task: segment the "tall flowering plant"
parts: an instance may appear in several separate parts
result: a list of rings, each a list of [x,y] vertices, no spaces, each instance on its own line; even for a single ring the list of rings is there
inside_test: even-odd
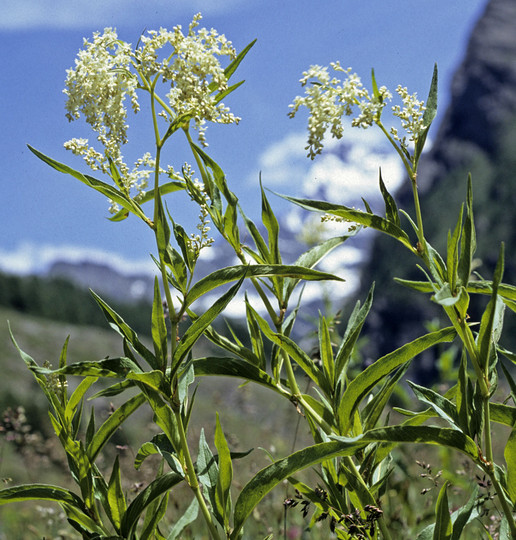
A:
[[[222,34],[199,27],[199,14],[184,35],[181,28],[147,32],[134,47],[120,40],[112,28],[86,41],[66,79],[67,115],[71,121],[83,116],[96,135],[94,146],[87,139],[73,139],[64,145],[83,159],[92,170],[109,178],[108,183],[77,171],[31,148],[34,154],[56,170],[72,176],[109,199],[113,222],[123,221],[132,213],[154,232],[156,275],[150,329],[151,349],[99,295],[93,295],[109,323],[123,338],[122,356],[68,364],[66,342],[57,369],[39,365],[12,340],[51,404],[50,421],[64,450],[78,491],[42,484],[23,485],[0,490],[0,504],[31,499],[51,500],[61,505],[71,526],[86,539],[175,539],[199,515],[212,539],[244,537],[246,523],[261,500],[279,484],[288,481],[296,495],[285,500],[285,509],[301,504],[304,512],[314,507],[311,524],[325,520],[337,538],[391,538],[391,520],[382,509],[389,481],[392,450],[401,443],[427,443],[460,451],[491,479],[504,513],[500,531],[516,532],[512,511],[514,503],[515,446],[512,434],[505,448],[506,470],[494,464],[490,423],[513,425],[514,407],[492,402],[504,305],[513,310],[516,289],[502,283],[503,250],[492,282],[470,280],[475,243],[470,180],[466,206],[448,240],[447,256],[441,257],[425,238],[417,188],[417,167],[436,108],[437,71],[425,104],[399,86],[400,104],[391,108],[406,135],[385,127],[381,116],[393,95],[373,78],[370,92],[356,75],[336,62],[331,68],[346,78],[342,81],[317,65],[309,69],[300,80],[307,94],[294,100],[290,115],[309,108],[307,152],[312,159],[321,152],[326,131],[339,138],[343,131],[342,116],[353,116],[352,125],[363,129],[377,124],[400,156],[413,187],[416,212],[415,220],[399,209],[380,176],[380,189],[385,202],[385,216],[375,215],[367,204],[363,211],[329,202],[285,197],[293,203],[324,214],[323,218],[349,223],[349,230],[306,251],[291,265],[283,261],[279,243],[279,223],[261,186],[262,225],[258,227],[243,211],[220,166],[206,153],[207,123],[235,123],[239,121],[222,102],[242,83],[229,83],[253,43],[238,53]],[[442,306],[452,325],[429,333],[380,358],[356,375],[351,368],[360,333],[373,301],[373,290],[352,312],[341,337],[329,316],[319,315],[317,355],[308,354],[292,336],[302,301],[295,293],[303,281],[339,280],[343,278],[313,269],[322,258],[366,227],[371,227],[400,241],[426,268],[426,281],[402,283],[426,294]],[[252,476],[234,499],[233,461],[246,455],[231,453],[217,414],[212,446],[201,431],[195,457],[189,432],[196,393],[188,390],[197,377],[237,377],[265,387],[288,401],[306,421],[314,443],[285,457],[272,456],[271,464]],[[416,356],[435,345],[453,341],[458,335],[464,348],[457,384],[443,396],[430,389],[410,383],[415,394],[428,408],[423,412],[402,411],[408,418],[403,424],[383,426],[390,396]],[[136,468],[151,454],[162,458],[154,480],[130,501],[124,489],[123,474],[117,457],[107,474],[98,460],[114,433],[133,412],[144,406],[151,408],[159,433],[142,445],[135,458]],[[458,511],[449,515],[446,483],[437,499],[435,523],[420,533],[422,538],[459,538],[465,527],[478,517],[476,491]],[[258,294],[261,307],[244,297],[249,345],[219,333],[212,325],[240,290],[251,286]],[[122,150],[128,139],[128,106],[137,114],[146,98],[154,140],[132,167],[125,162]],[[234,251],[241,264],[217,269],[199,281],[193,278],[200,252],[211,245],[210,223]],[[93,410],[83,435],[81,431],[82,401],[98,379],[117,380],[93,396],[131,395],[98,427]],[[164,200],[184,191],[199,208],[198,233],[189,235],[167,210]],[[162,149],[176,132],[185,135],[198,175],[188,163],[179,171],[163,163]],[[185,514],[165,531],[170,493],[182,484],[187,486],[193,499]],[[490,300],[478,326],[468,319],[469,296],[488,293]],[[230,285],[207,310],[199,314],[193,302],[224,285]],[[199,357],[195,345],[204,335],[223,355]],[[316,466],[324,487],[310,487],[297,473]],[[240,220],[255,244],[252,248],[240,240]],[[67,385],[67,376],[83,378],[72,392]],[[437,416],[446,421],[448,428],[425,424]],[[308,378],[314,391],[300,391],[301,378]],[[408,232],[402,226],[403,215],[413,230]],[[468,358],[476,375],[467,372]]]

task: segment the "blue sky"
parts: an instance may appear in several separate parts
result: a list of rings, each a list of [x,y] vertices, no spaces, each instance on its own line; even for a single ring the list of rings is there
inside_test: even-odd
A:
[[[368,86],[372,66],[379,82],[394,90],[399,82],[425,99],[435,61],[440,71],[440,116],[445,112],[451,78],[464,52],[467,38],[487,0],[326,0],[319,2],[304,0],[55,0],[51,3],[41,0],[3,0],[0,10],[1,85],[0,116],[2,123],[2,190],[0,252],[0,268],[26,272],[65,252],[76,257],[88,252],[101,259],[111,255],[122,267],[127,261],[146,261],[153,248],[151,234],[135,218],[116,225],[107,220],[107,201],[72,178],[57,173],[38,161],[26,148],[26,143],[86,173],[82,161],[63,150],[63,141],[87,133],[80,121],[69,124],[64,115],[63,83],[66,69],[71,66],[84,38],[107,26],[116,27],[121,38],[134,44],[143,30],[189,23],[195,12],[203,12],[202,26],[217,28],[240,49],[254,38],[259,39],[238,72],[246,82],[226,102],[242,120],[238,126],[208,128],[209,151],[226,172],[230,183],[249,215],[259,215],[258,176],[261,170],[264,186],[292,195],[311,194],[324,183],[329,196],[340,197],[339,203],[348,204],[359,188],[369,191],[377,176],[369,173],[380,164],[389,167],[393,157],[383,154],[375,134],[348,131],[346,136],[356,163],[340,162],[333,155],[311,163],[303,154],[306,115],[292,120],[287,117],[289,103],[300,92],[299,77],[310,64],[326,65],[335,59],[354,69]],[[171,199],[168,206],[176,219],[194,233],[197,211]],[[169,147],[169,161],[180,166],[188,157],[180,145]],[[393,187],[398,179],[396,164],[392,164],[390,179]],[[273,206],[284,212],[282,202],[273,200]]]

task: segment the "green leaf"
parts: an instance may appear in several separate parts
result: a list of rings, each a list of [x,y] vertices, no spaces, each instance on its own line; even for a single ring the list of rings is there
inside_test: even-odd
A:
[[[165,264],[172,272],[172,277],[169,273],[168,278],[169,282],[179,291],[184,295],[186,292],[188,284],[188,280],[187,267],[183,259],[176,249],[172,248],[169,244],[163,260]],[[155,260],[158,267],[161,267],[159,261]]]
[[[447,540],[451,537],[452,531],[452,525],[449,510],[447,492],[448,482],[445,482],[442,487],[439,493],[436,504],[436,519],[433,538],[435,540]]]
[[[317,201],[306,199],[295,198],[278,194],[281,197],[308,210],[327,213],[339,217],[343,218],[348,221],[375,229],[391,236],[400,242],[412,252],[415,252],[408,236],[400,227],[386,219],[374,214],[357,210],[349,207],[334,204],[324,201]]]
[[[241,378],[245,380],[251,381],[281,393],[273,378],[257,366],[238,358],[224,357],[207,357],[192,360],[196,376],[225,376]]]
[[[318,264],[325,256],[348,239],[356,235],[360,228],[358,228],[347,235],[334,237],[327,240],[313,247],[301,255],[295,262],[294,266],[299,267],[312,268]],[[300,282],[301,278],[291,278],[289,277],[284,280],[283,294],[283,298],[288,301],[296,285]]]
[[[285,277],[290,277],[299,280],[301,279],[313,281],[325,280],[344,281],[343,279],[328,273],[322,272],[301,266],[279,265],[271,265],[241,265],[228,267],[217,270],[196,282],[189,291],[185,299],[185,303],[188,307],[197,299],[217,287],[243,278],[264,277],[278,276]]]
[[[376,425],[385,409],[389,400],[399,381],[407,371],[411,362],[407,362],[404,366],[402,365],[392,376],[387,379],[380,390],[375,394],[373,398],[368,401],[361,413],[361,419],[364,431],[367,431],[376,427]]]
[[[253,353],[258,360],[257,366],[262,370],[266,370],[266,357],[264,345],[261,332],[257,321],[251,308],[246,295],[245,301],[246,307],[246,319],[249,336]]]
[[[372,306],[374,287],[374,283],[370,289],[364,305],[361,308],[360,301],[357,302],[348,320],[348,324],[336,354],[335,360],[336,368],[335,366],[336,376],[342,389],[344,389],[344,384],[347,374],[347,366],[352,354],[354,348],[366,319],[369,312]]]
[[[72,176],[118,204],[126,210],[141,217],[143,213],[135,201],[112,186],[94,178],[88,175],[85,175],[45,155],[29,145],[27,145],[30,151],[43,161],[58,171]]]
[[[320,387],[329,391],[321,372],[317,367],[314,362],[303,350],[296,342],[283,334],[274,332],[269,326],[267,322],[249,305],[249,309],[253,311],[255,317],[262,331],[268,339],[278,346],[289,355],[310,378]]]
[[[118,532],[120,528],[122,517],[126,510],[126,502],[124,492],[122,487],[119,462],[119,457],[117,454],[113,467],[108,486],[108,491],[107,496],[109,508],[109,517]]]
[[[173,472],[169,472],[159,477],[148,485],[143,491],[138,494],[128,507],[122,519],[120,530],[120,534],[125,538],[131,538],[134,533],[140,517],[149,505],[166,493],[183,480],[183,477]]]
[[[380,189],[382,196],[384,200],[386,213],[386,219],[401,229],[401,224],[398,209],[396,203],[394,199],[388,191],[382,177],[381,170],[380,168],[379,175],[379,181]]]
[[[65,412],[65,422],[70,423],[75,415],[77,408],[82,401],[87,390],[98,380],[97,377],[88,377],[82,380],[70,397],[66,405]]]
[[[143,530],[138,540],[165,540],[163,536],[159,533],[158,526],[165,514],[168,506],[170,492],[168,492],[161,498],[161,502],[158,498],[147,508],[144,522],[142,526]]]
[[[447,260],[448,282],[453,293],[456,293],[457,276],[459,261],[459,243],[462,231],[463,211],[463,206],[462,204],[457,223],[455,228],[453,234],[449,231],[448,233],[447,252]]]
[[[160,454],[167,461],[173,472],[182,475],[182,469],[179,461],[169,440],[164,433],[159,433],[152,438],[152,440],[145,443],[140,447],[135,458],[134,465],[135,469],[139,469],[146,458],[152,455]]]
[[[99,428],[88,445],[86,450],[88,457],[91,462],[94,462],[100,451],[127,418],[141,406],[145,401],[145,396],[141,393],[129,399],[129,400],[117,408]]]
[[[456,406],[459,424],[462,431],[471,436],[470,427],[470,415],[469,402],[470,404],[469,388],[467,370],[467,356],[464,349],[461,356],[461,360],[458,372],[458,380],[456,396]]]
[[[188,268],[191,273],[194,269],[194,261],[192,260],[191,253],[189,247],[189,237],[186,232],[182,226],[174,222],[172,218],[170,217],[173,227],[173,231],[175,239],[181,251],[182,257],[184,262]],[[171,253],[169,249],[164,256],[165,261],[167,261],[171,254],[173,256],[173,252]],[[179,272],[183,272],[183,268],[178,268]],[[181,277],[182,273],[178,275]],[[179,280],[178,283],[182,283]]]
[[[319,351],[321,358],[324,374],[327,380],[329,388],[333,390],[335,383],[335,366],[329,328],[326,320],[320,313],[319,318],[319,326],[318,330],[319,342]]]
[[[420,136],[419,136],[415,146],[414,155],[414,162],[417,164],[423,151],[427,136],[432,123],[437,113],[438,85],[438,73],[437,64],[435,64],[429,93],[425,105],[425,111],[423,117],[423,125],[426,127]]]
[[[186,510],[182,514],[179,518],[175,523],[166,539],[169,540],[176,540],[184,529],[184,528],[195,521],[198,515],[199,506],[197,501],[198,500],[194,498]]]
[[[219,467],[215,496],[215,501],[220,513],[222,517],[221,525],[227,530],[229,523],[229,516],[231,509],[230,491],[233,475],[233,470],[229,448],[221,426],[218,413],[216,415],[215,441],[215,445],[218,451],[219,459],[218,463]]]
[[[435,410],[438,415],[452,425],[457,427],[460,430],[461,428],[456,407],[452,402],[445,397],[429,388],[418,385],[410,381],[406,381],[412,389],[418,399],[424,403],[425,403]]]
[[[153,369],[160,369],[160,364],[149,349],[147,349],[140,341],[135,331],[125,322],[121,316],[117,314],[114,310],[95,293],[90,290],[91,293],[103,312],[105,317],[112,328],[129,342],[134,348],[147,362]]]
[[[154,297],[152,309],[152,314],[151,331],[155,354],[156,359],[160,361],[162,371],[165,367],[167,362],[167,330],[165,321],[164,310],[161,297],[158,279],[155,276],[154,291]]]
[[[59,487],[44,484],[32,483],[34,484],[16,486],[0,490],[0,505],[15,502],[20,502],[34,500],[45,500],[55,502],[60,504],[65,503],[76,507],[82,511],[87,511],[82,501],[77,495],[70,491]]]
[[[305,448],[271,464],[260,471],[244,486],[235,504],[234,515],[234,529],[229,539],[234,540],[240,537],[241,529],[253,510],[264,497],[276,486],[297,472],[337,456],[350,456],[366,445],[358,439],[345,439],[321,443]]]
[[[198,317],[186,331],[174,352],[171,368],[173,374],[177,370],[181,362],[186,356],[200,337],[213,321],[227,306],[237,293],[246,275],[244,273],[236,285],[230,288],[226,293],[216,300],[213,304],[205,313]]]
[[[88,377],[108,377],[123,378],[127,377],[130,372],[137,372],[142,373],[140,369],[131,359],[124,357],[117,357],[113,358],[108,358],[96,361],[87,361],[77,362],[56,370],[37,366],[32,368],[32,370],[42,375],[59,374],[64,374]]]
[[[242,61],[256,42],[256,38],[248,44],[236,57],[224,71],[225,76],[228,81],[236,70]]]
[[[68,504],[65,502],[61,505],[70,523],[74,528],[82,533],[85,538],[105,538],[109,533],[93,519],[87,514],[76,507]],[[90,534],[87,536],[83,533],[85,531]],[[92,532],[94,535],[90,536]]]
[[[479,351],[480,361],[484,370],[491,361],[492,357],[492,353],[495,354],[493,348],[495,347],[500,336],[503,323],[503,313],[504,305],[500,300],[498,296],[498,289],[502,278],[504,266],[504,244],[502,243],[498,260],[493,278],[491,298],[482,316],[479,332],[477,340]]]
[[[504,456],[507,467],[507,490],[512,503],[516,504],[516,428],[513,428],[505,447]]]
[[[279,224],[266,196],[261,183],[261,178],[260,180],[260,186],[262,201],[262,222],[268,233],[268,246],[272,259],[270,262],[274,264],[282,264],[278,241],[279,239]]]
[[[341,399],[338,415],[342,433],[346,433],[350,429],[353,415],[360,402],[377,383],[392,371],[413,358],[430,347],[443,342],[449,342],[453,340],[455,336],[455,330],[450,327],[423,336],[407,344],[379,359],[368,367],[349,383]]]
[[[258,251],[258,255],[244,246],[242,246],[244,250],[252,256],[255,261],[261,264],[272,263],[272,257],[264,240],[258,229],[252,220],[247,217],[239,205],[240,212],[244,220],[244,223],[253,240]]]
[[[156,207],[155,210],[155,234],[158,251],[160,255],[160,258],[164,258],[165,255],[170,242],[170,230],[163,206],[162,200],[159,196],[155,202]]]
[[[476,460],[479,455],[477,445],[473,439],[461,432],[455,429],[430,426],[406,425],[399,425],[376,428],[365,433],[355,439],[365,442],[385,442],[408,443],[420,443],[445,446],[456,449]],[[345,440],[345,438],[334,436],[330,438],[337,440]]]
[[[466,207],[466,219],[463,228],[461,244],[461,249],[458,267],[458,276],[463,286],[467,287],[468,285],[471,272],[473,257],[476,250],[476,237],[473,213],[473,205],[472,184],[471,173],[468,176],[468,181]]]
[[[478,486],[475,486],[467,503],[452,514],[451,517],[453,525],[451,540],[460,540],[464,527],[471,521],[477,517],[478,513],[478,508],[474,508],[477,506]]]

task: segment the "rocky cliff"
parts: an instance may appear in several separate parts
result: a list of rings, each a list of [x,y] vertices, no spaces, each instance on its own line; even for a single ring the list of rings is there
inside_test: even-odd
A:
[[[497,257],[500,241],[506,241],[507,266],[505,281],[516,282],[516,230],[514,223],[516,204],[516,68],[516,0],[491,0],[472,31],[464,59],[453,78],[450,105],[434,138],[435,142],[431,150],[422,158],[418,180],[425,223],[425,233],[433,245],[442,251],[448,230],[454,228],[461,202],[465,199],[467,175],[470,171],[473,179],[474,201],[478,241],[479,272],[486,277],[490,276]],[[424,333],[423,322],[438,315],[439,310],[428,309],[429,300],[392,282],[394,276],[416,279],[424,279],[422,274],[415,269],[416,258],[411,258],[389,238],[377,237],[371,249],[369,261],[362,271],[362,299],[373,280],[377,282],[375,308],[369,319],[367,330],[370,339],[367,351],[373,357],[386,353],[407,340]],[[410,211],[412,196],[408,181],[396,197],[401,207]]]

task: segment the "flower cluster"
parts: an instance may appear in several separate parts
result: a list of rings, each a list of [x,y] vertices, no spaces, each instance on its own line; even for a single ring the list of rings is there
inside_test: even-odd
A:
[[[198,129],[201,142],[205,144],[204,125],[207,121],[218,123],[237,123],[240,119],[234,116],[224,104],[219,102],[216,94],[227,90],[227,77],[218,58],[226,56],[230,59],[236,58],[236,52],[230,41],[213,29],[209,30],[203,28],[196,30],[202,15],[197,14],[189,26],[188,33],[184,36],[181,25],[175,26],[171,32],[162,28],[158,31],[151,31],[141,38],[141,45],[134,54],[142,79],[149,81],[158,76],[170,88],[167,94],[168,104],[163,103],[161,115],[170,120],[184,116],[186,121],[193,118]],[[166,46],[170,46],[172,54],[159,61],[159,50]]]
[[[409,94],[407,88],[399,85],[396,90],[402,101],[403,107],[396,105],[392,107],[393,115],[399,118],[402,126],[406,133],[410,135],[409,140],[415,144],[419,137],[426,127],[423,120],[426,108],[424,102],[417,99],[417,93]],[[400,137],[397,131],[394,127],[390,129],[392,137],[399,142],[404,149],[408,148],[406,136]]]
[[[78,119],[82,115],[95,132],[104,152],[99,152],[84,138],[75,138],[65,143],[65,148],[83,157],[90,168],[112,175],[112,164],[116,167],[120,177],[119,187],[128,195],[136,189],[136,197],[141,196],[155,164],[147,152],[130,168],[124,161],[121,148],[128,140],[128,101],[136,114],[140,109],[137,91],[146,91],[161,108],[159,115],[165,118],[168,124],[178,121],[178,127],[185,126],[192,120],[199,131],[199,141],[205,145],[205,122],[235,123],[239,121],[220,100],[220,94],[228,90],[228,80],[220,61],[221,57],[236,58],[236,53],[230,41],[213,30],[197,29],[202,15],[197,14],[189,26],[187,34],[183,34],[181,26],[175,26],[171,32],[162,28],[158,31],[150,31],[142,37],[136,49],[119,39],[116,30],[107,27],[103,33],[95,32],[91,41],[84,39],[84,47],[78,54],[74,68],[68,69],[65,87],[67,116],[70,121]],[[161,98],[156,88],[158,82],[163,83],[165,90]],[[118,208],[114,203],[110,210],[116,212]]]
[[[309,70],[305,72],[300,80],[301,84],[305,89],[305,96],[297,96],[290,108],[289,116],[293,118],[301,106],[306,107],[310,113],[308,124],[308,155],[312,159],[322,151],[324,135],[329,127],[333,137],[341,138],[343,130],[342,117],[352,115],[357,105],[360,112],[352,121],[352,125],[364,128],[368,127],[379,117],[386,101],[392,97],[385,87],[380,88],[378,97],[371,97],[368,91],[363,85],[360,78],[348,68],[343,69],[337,61],[330,64],[335,72],[343,72],[346,76],[342,82],[337,76],[331,77],[327,67],[311,66]]]
[[[192,180],[193,172],[190,166],[186,164],[183,168],[183,174],[187,180],[188,191],[191,199],[197,203],[200,209],[199,218],[199,222],[196,227],[199,232],[198,234],[191,234],[187,241],[187,246],[192,260],[197,260],[202,249],[209,247],[213,244],[214,239],[209,236],[210,228],[209,212],[210,198],[205,186],[202,182],[197,179]]]
[[[132,109],[135,113],[140,109],[136,92],[137,78],[130,73],[131,59],[131,48],[129,44],[119,41],[116,31],[111,28],[106,28],[103,34],[94,33],[92,42],[84,39],[84,49],[79,52],[75,64],[75,68],[67,70],[66,86],[64,92],[68,98],[66,104],[67,116],[70,121],[80,118],[81,112],[86,121],[97,134],[97,138],[105,150],[103,155],[89,147],[87,139],[73,139],[65,144],[65,147],[84,157],[90,167],[107,172],[109,167],[108,157],[124,171],[120,147],[127,142],[127,110],[125,105],[126,99],[130,100]]]
[[[347,76],[342,81],[336,76],[331,77],[327,67],[311,66],[309,70],[303,73],[300,83],[305,89],[305,95],[296,97],[290,107],[289,117],[294,117],[301,107],[305,107],[309,110],[307,155],[312,159],[322,151],[324,137],[328,129],[334,138],[341,138],[343,130],[342,120],[344,116],[354,116],[350,122],[353,127],[367,128],[374,124],[379,124],[383,110],[388,102],[392,100],[392,94],[384,85],[371,94],[363,85],[360,78],[349,68],[345,69],[337,62],[330,64],[334,71],[343,73]],[[399,86],[396,90],[402,101],[403,106],[396,105],[392,107],[393,115],[400,119],[403,128],[410,136],[409,141],[416,142],[419,136],[424,129],[423,118],[425,107],[423,102],[417,100],[416,94],[410,95],[406,89]],[[391,136],[405,149],[409,146],[405,137],[400,137],[396,129],[392,127]]]

